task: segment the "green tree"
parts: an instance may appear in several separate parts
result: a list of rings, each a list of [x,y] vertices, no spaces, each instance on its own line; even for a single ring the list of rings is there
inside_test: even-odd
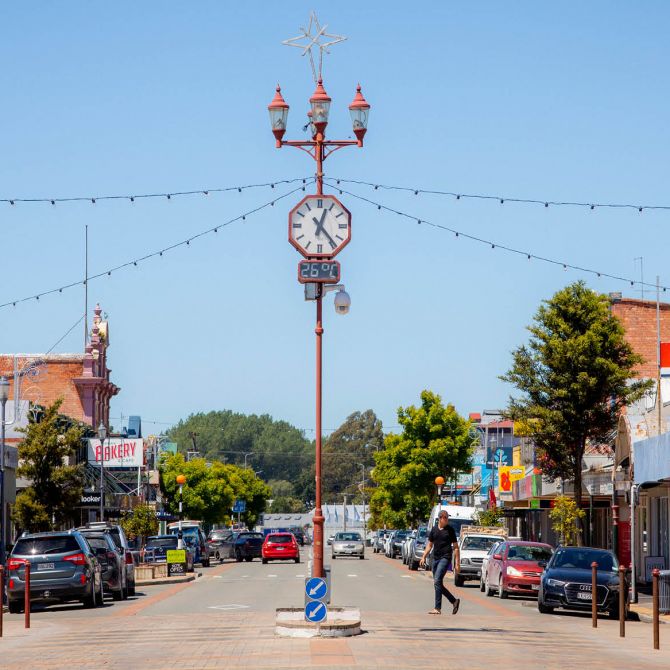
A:
[[[19,446],[20,465],[16,473],[32,483],[17,495],[13,516],[19,527],[32,532],[49,530],[70,524],[75,520],[83,489],[82,466],[67,464],[81,444],[84,429],[58,413],[63,399],[59,399],[46,409],[37,422],[31,421],[23,431],[26,437]]]
[[[200,455],[209,461],[217,460],[240,466],[248,466],[257,471],[262,470],[265,480],[286,480],[295,484],[296,492],[300,495],[301,476],[314,463],[314,453],[311,441],[306,439],[302,431],[284,421],[275,421],[268,415],[246,415],[225,410],[194,414],[181,421],[168,432],[169,439],[177,443],[179,451],[183,454],[196,448]],[[304,484],[310,485],[307,479]]]
[[[555,499],[554,506],[549,513],[550,520],[552,521],[552,527],[559,537],[561,544],[573,545],[578,542],[580,533],[579,528],[581,520],[585,517],[585,511],[579,508],[574,500],[565,496],[559,496]]]
[[[449,478],[471,469],[471,457],[478,438],[469,421],[460,416],[451,404],[443,405],[440,396],[425,389],[421,394],[421,403],[419,407],[411,406],[398,409],[398,422],[402,428],[402,434],[389,433],[385,439],[385,448],[375,454],[376,464],[373,471],[373,478],[378,487],[370,499],[372,526],[406,526],[428,517],[435,494],[434,479],[438,474]]]
[[[293,484],[285,480],[271,480],[267,482],[273,498],[288,497],[293,497],[295,493],[295,489]]]
[[[496,506],[489,509],[480,511],[477,516],[477,524],[483,526],[504,526],[504,508]]]
[[[272,499],[271,503],[268,507],[267,511],[271,513],[277,513],[296,514],[305,512],[305,504],[300,500],[291,496],[283,496]]]
[[[605,442],[615,429],[619,415],[624,407],[642,397],[653,384],[651,380],[633,380],[635,369],[643,360],[626,341],[623,327],[619,320],[611,314],[609,297],[586,288],[584,282],[577,282],[561,290],[541,305],[528,329],[531,335],[528,346],[522,346],[514,351],[512,367],[501,379],[514,385],[521,393],[520,398],[510,398],[507,413],[511,418],[524,421],[526,429],[540,452],[541,466],[545,475],[554,478],[560,477],[574,482],[574,498],[579,508],[582,500],[582,462],[587,442]]]
[[[153,535],[157,534],[159,527],[155,509],[149,505],[142,504],[135,507],[132,512],[123,516],[120,523],[129,538],[133,539],[139,537],[143,545],[146,543],[146,538]]]
[[[163,456],[160,466],[160,485],[167,502],[166,507],[173,514],[177,515],[179,506],[179,487],[176,482],[177,475],[182,474],[186,477],[186,483],[183,487],[183,517],[201,520],[207,527],[217,523],[225,523],[229,520],[234,500],[245,500],[247,509],[244,518],[248,525],[253,525],[264,508],[270,491],[266,484],[256,476],[252,470],[226,464],[216,461],[207,464],[204,458],[196,458],[186,461],[181,453]]]

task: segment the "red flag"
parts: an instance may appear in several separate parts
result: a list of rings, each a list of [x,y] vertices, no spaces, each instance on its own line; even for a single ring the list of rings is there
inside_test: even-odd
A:
[[[489,507],[490,509],[494,509],[497,507],[497,503],[495,493],[493,487],[491,487],[493,486],[489,487]]]

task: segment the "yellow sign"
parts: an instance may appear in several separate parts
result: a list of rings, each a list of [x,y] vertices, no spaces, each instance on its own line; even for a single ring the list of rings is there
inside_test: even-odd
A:
[[[524,478],[525,474],[525,468],[522,466],[501,466],[499,469],[499,481],[500,483],[499,488],[500,492],[511,492],[513,482]]]
[[[186,563],[186,550],[167,550],[166,554],[167,564],[176,563]]]

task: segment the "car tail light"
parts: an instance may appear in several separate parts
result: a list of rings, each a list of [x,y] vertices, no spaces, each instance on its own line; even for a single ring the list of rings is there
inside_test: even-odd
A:
[[[9,588],[12,589],[15,587],[14,579],[10,579],[9,582]]]
[[[86,565],[86,556],[82,553],[77,553],[72,555],[64,557],[63,560],[70,562],[76,565]]]
[[[87,575],[85,574],[81,574],[80,577],[80,583],[83,585],[85,585],[87,581]]]
[[[7,563],[7,569],[11,571],[12,570],[18,570],[21,566],[26,565],[27,561],[22,559],[10,558]]]
[[[126,552],[125,557],[125,561],[126,565],[133,565],[134,563],[133,556],[131,552]]]

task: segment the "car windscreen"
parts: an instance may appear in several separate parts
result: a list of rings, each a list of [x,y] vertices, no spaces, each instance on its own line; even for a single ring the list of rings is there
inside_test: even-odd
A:
[[[354,533],[338,532],[335,537],[335,541],[361,541],[361,537],[359,533]]]
[[[417,540],[423,540],[427,538],[428,532],[427,527],[423,527],[418,530],[417,536]]]
[[[472,521],[467,519],[461,519],[449,518],[449,524],[455,531],[457,536],[459,536],[461,531],[462,527],[472,525]],[[437,526],[437,519],[435,524]]]
[[[147,548],[176,548],[178,541],[178,537],[171,537],[169,538],[150,538],[147,543]]]
[[[75,537],[70,534],[65,536],[58,536],[20,539],[15,544],[12,555],[39,555],[64,553],[74,551],[81,551],[81,548]]]
[[[260,533],[240,533],[238,537],[239,539],[244,540],[255,539],[259,539],[264,540],[264,535]]]
[[[275,543],[279,544],[290,543],[292,542],[293,536],[289,534],[276,534],[272,535],[269,535],[267,541],[269,543]]]
[[[473,550],[486,551],[488,552],[492,545],[500,541],[501,538],[481,536],[468,536],[464,538],[461,549],[466,550]]]
[[[530,561],[532,562],[547,561],[552,557],[552,548],[539,546],[519,545],[511,545],[508,549],[507,559],[517,561]]]
[[[553,568],[572,569],[591,570],[591,562],[597,562],[599,571],[611,571],[618,569],[618,565],[613,555],[605,551],[587,551],[576,548],[564,548],[556,550],[551,566]]]
[[[395,536],[394,540],[400,540],[404,539],[410,534],[409,531],[398,531]]]

